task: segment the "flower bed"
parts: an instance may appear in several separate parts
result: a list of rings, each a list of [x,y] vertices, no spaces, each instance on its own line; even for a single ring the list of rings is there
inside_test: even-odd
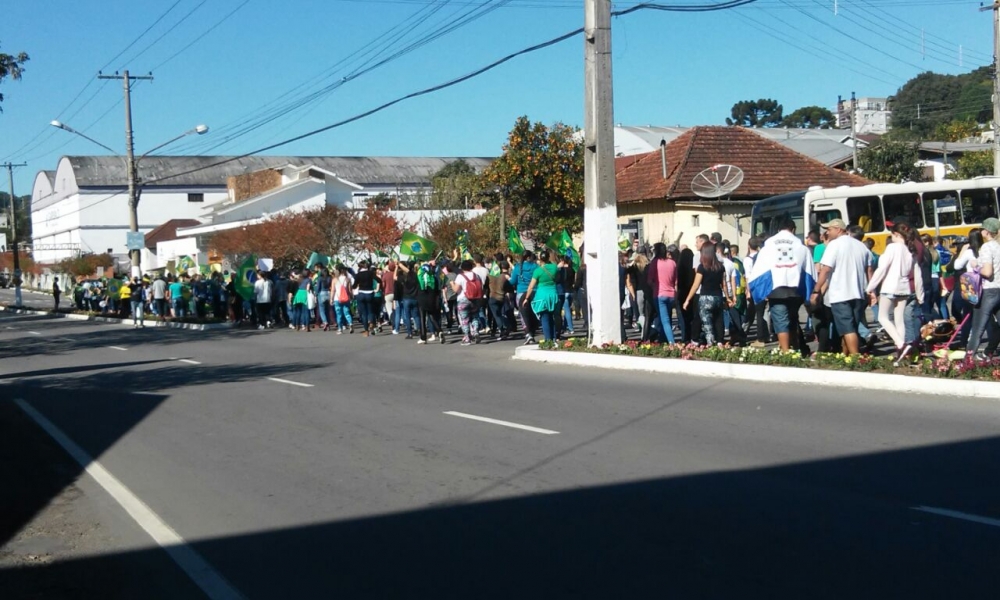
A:
[[[588,347],[586,338],[573,338],[568,340],[556,342],[544,342],[539,345],[541,350],[564,352],[577,352],[658,358],[774,366],[923,376],[927,377],[984,381],[1000,381],[1000,360],[995,359],[987,363],[976,362],[969,358],[961,360],[950,360],[946,358],[918,358],[895,367],[892,357],[879,357],[868,355],[851,356],[838,353],[815,353],[806,359],[797,351],[782,352],[778,349],[761,349],[749,347],[715,346],[645,343],[630,341],[618,345],[607,344],[601,347]]]

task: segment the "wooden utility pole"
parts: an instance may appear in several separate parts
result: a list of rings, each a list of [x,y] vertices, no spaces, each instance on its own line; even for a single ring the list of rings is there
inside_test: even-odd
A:
[[[8,243],[12,247],[13,257],[13,281],[15,288],[15,306],[22,306],[22,293],[21,289],[22,277],[19,260],[18,239],[16,217],[15,200],[13,178],[13,168],[27,166],[26,163],[13,164],[8,162],[1,165],[7,169],[8,173],[10,200],[9,214],[11,238]]]
[[[153,80],[152,75],[142,76],[130,76],[129,71],[125,69],[121,75],[98,75],[99,79],[119,79],[123,80],[125,115],[126,153],[126,166],[128,182],[129,208],[129,225],[131,233],[138,232],[138,222],[137,209],[139,198],[138,176],[135,164],[130,95],[131,80]],[[141,256],[141,250],[130,250],[132,277],[141,276],[141,270],[140,266]]]
[[[585,177],[584,260],[587,268],[586,285],[590,314],[591,345],[599,346],[606,343],[621,343],[621,316],[619,299],[616,189],[615,185],[611,37],[611,0],[585,0]]]

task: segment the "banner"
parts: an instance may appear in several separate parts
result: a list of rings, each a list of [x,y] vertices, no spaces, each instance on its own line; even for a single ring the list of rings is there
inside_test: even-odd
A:
[[[433,257],[437,250],[437,243],[411,232],[407,231],[403,232],[399,254],[406,255],[418,260],[427,260]]]
[[[254,283],[256,279],[257,257],[251,254],[240,264],[238,273],[235,278],[235,288],[238,294],[243,298],[250,301],[254,295]]]
[[[513,227],[509,227],[508,232],[508,248],[511,253],[515,255],[521,255],[525,250],[525,249],[518,231]]]

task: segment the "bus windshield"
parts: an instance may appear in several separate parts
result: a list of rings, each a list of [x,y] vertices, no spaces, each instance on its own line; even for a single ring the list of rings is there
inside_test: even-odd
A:
[[[757,237],[766,238],[777,232],[780,228],[780,223],[788,218],[792,219],[796,226],[796,235],[801,239],[804,234],[804,198],[805,192],[801,191],[772,197],[758,201],[752,209],[752,235]]]

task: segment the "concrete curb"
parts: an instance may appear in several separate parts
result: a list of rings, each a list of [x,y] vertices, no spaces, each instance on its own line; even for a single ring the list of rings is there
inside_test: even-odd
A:
[[[797,383],[830,387],[886,391],[901,393],[937,394],[943,397],[959,396],[1000,400],[1000,384],[992,382],[947,379],[889,374],[741,364],[576,352],[542,350],[536,347],[517,347],[513,359],[553,364],[718,378],[774,383]]]
[[[0,311],[16,314],[26,314],[46,316],[82,321],[89,321],[127,326],[131,327],[132,323],[128,320],[113,318],[70,313],[60,313],[16,308],[8,306],[0,305]],[[198,324],[194,323],[185,323],[154,321],[146,321],[146,327],[159,328],[169,328],[202,331],[230,329],[233,327],[232,323]]]

